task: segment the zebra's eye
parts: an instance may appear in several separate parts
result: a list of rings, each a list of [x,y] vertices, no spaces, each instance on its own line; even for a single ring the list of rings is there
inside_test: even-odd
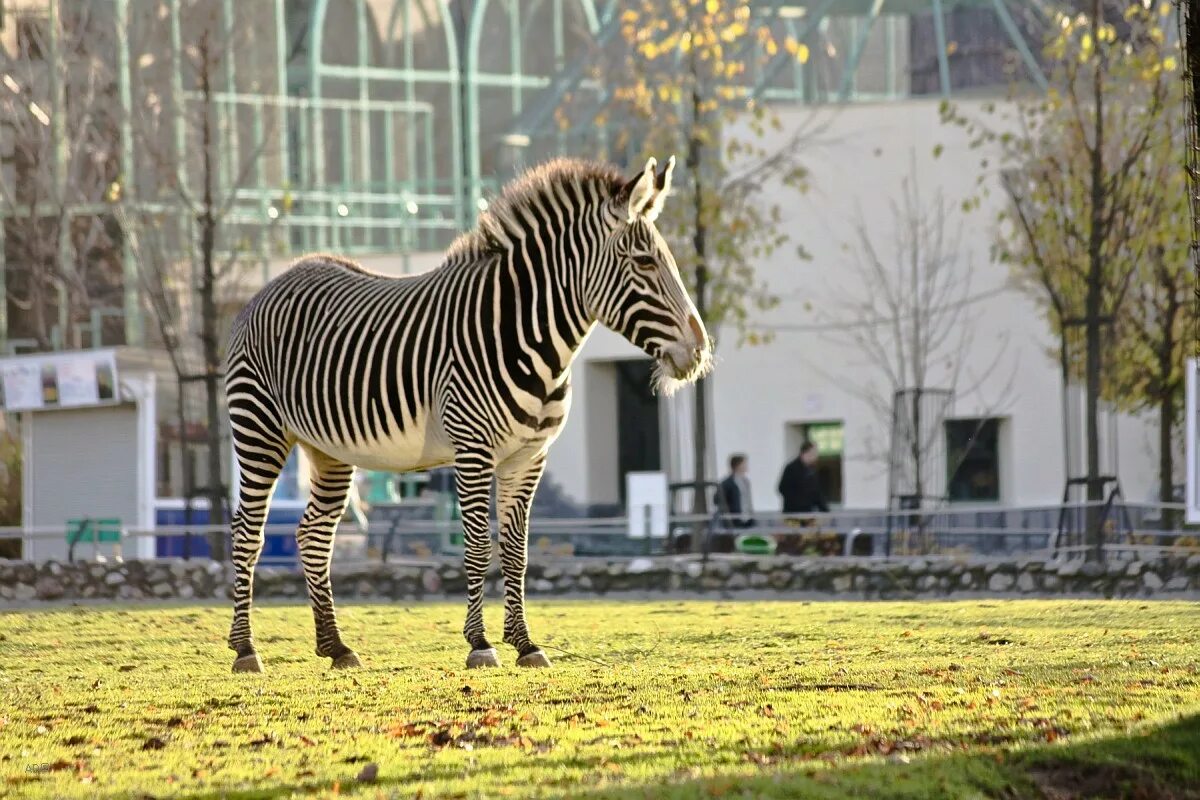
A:
[[[653,270],[657,268],[657,261],[653,256],[647,255],[633,255],[631,258],[635,265],[640,269],[649,270]]]

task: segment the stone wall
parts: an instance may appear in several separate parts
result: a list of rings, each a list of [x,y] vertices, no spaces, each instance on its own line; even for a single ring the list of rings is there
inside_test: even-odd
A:
[[[1072,561],[956,559],[914,559],[887,561],[835,558],[773,558],[713,557],[706,565],[695,557],[567,560],[531,564],[527,580],[529,595],[597,595],[633,592],[643,594],[672,592],[727,595],[753,591],[756,595],[824,595],[850,599],[893,599],[936,598],[978,595],[1200,598],[1200,556],[1171,556],[1152,561],[1116,561],[1103,565]],[[47,563],[0,561],[0,604],[24,604],[40,600],[141,599],[176,600],[228,598],[232,579],[233,567],[212,562],[163,559],[155,561]],[[465,575],[459,562],[429,561],[333,568],[334,593],[341,599],[394,600],[461,598],[465,593]],[[256,574],[255,597],[303,599],[305,592],[303,575],[291,569],[260,567]],[[495,596],[501,592],[498,567],[494,565],[487,580],[487,594]]]

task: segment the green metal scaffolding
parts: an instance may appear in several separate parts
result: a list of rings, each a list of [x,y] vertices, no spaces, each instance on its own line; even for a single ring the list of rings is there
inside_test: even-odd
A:
[[[229,222],[244,258],[266,262],[313,250],[396,256],[439,249],[471,224],[497,186],[525,163],[573,148],[553,118],[566,96],[592,98],[598,110],[608,96],[589,74],[591,48],[608,44],[618,27],[616,1],[606,0],[265,0],[235,5],[234,0],[202,0],[219,14],[231,35],[249,34],[251,46],[233,48],[223,61],[212,105],[220,138],[220,192],[230,198]],[[905,58],[911,19],[932,15],[940,93],[948,97],[954,89],[953,60],[945,19],[955,8],[991,8],[1035,84],[1046,85],[1038,61],[1012,15],[1013,7],[1050,18],[1037,0],[753,0],[752,8],[799,41],[820,39],[830,54],[823,69],[783,57],[768,59],[754,77],[756,94],[774,102],[845,103],[910,97]],[[130,120],[146,89],[136,75],[155,58],[168,65],[173,147],[180,192],[194,191],[188,158],[193,146],[184,122],[188,107],[202,100],[181,66],[188,43],[187,16],[200,0],[83,0],[103,9],[113,25],[111,60],[122,117],[119,151],[126,179],[118,203],[133,213],[157,212],[174,219],[183,248],[195,238],[185,207],[144,175]],[[145,342],[137,269],[127,242],[123,251],[124,299],[122,309],[100,310],[93,325],[93,345],[115,343],[99,341],[100,320],[109,313],[123,315],[125,344]],[[9,339],[5,304],[0,304],[0,342],[9,353],[21,344]],[[72,209],[71,214],[111,213],[111,205],[98,200]],[[0,289],[4,278],[5,209],[0,208]],[[61,0],[46,0],[44,12],[54,24]],[[10,26],[28,4],[0,16]],[[59,256],[71,246],[64,235]]]

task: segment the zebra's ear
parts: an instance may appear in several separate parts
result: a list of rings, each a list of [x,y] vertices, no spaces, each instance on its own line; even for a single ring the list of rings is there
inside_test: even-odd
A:
[[[639,176],[626,185],[625,190],[622,194],[627,194],[628,199],[627,214],[627,221],[632,224],[648,207],[654,198],[656,183],[655,171],[657,166],[657,159],[649,158],[643,171]]]
[[[671,187],[673,170],[675,165],[675,158],[672,154],[656,178],[654,196],[644,213],[647,220],[651,222],[655,221],[661,212],[666,198],[670,192]]]

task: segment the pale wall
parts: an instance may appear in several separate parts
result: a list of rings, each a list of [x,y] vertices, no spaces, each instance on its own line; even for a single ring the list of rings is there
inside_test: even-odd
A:
[[[1060,381],[1055,363],[1046,353],[1053,343],[1047,325],[1027,297],[1005,287],[1007,270],[988,261],[998,202],[963,217],[956,204],[975,189],[981,154],[968,148],[965,138],[940,123],[936,100],[847,107],[826,117],[829,125],[804,161],[812,172],[813,191],[785,208],[785,224],[814,257],[806,263],[781,250],[759,268],[783,302],[761,320],[766,325],[816,326],[835,316],[839,299],[858,291],[846,245],[854,240],[858,209],[876,232],[875,242],[885,254],[892,224],[890,206],[915,160],[922,194],[929,199],[940,186],[962,226],[961,262],[972,264],[971,297],[1001,288],[1001,293],[971,304],[966,316],[975,327],[969,358],[976,374],[960,383],[980,385],[978,392],[957,398],[953,411],[959,417],[989,414],[1008,418],[1002,430],[1002,502],[1010,504],[1056,503],[1061,497],[1064,479]],[[886,500],[886,476],[882,464],[865,457],[872,445],[886,441],[887,429],[850,386],[882,385],[881,376],[854,348],[830,339],[830,334],[779,330],[772,344],[739,348],[733,331],[717,331],[720,362],[712,378],[716,462],[723,465],[731,452],[749,454],[755,509],[779,508],[774,485],[788,457],[785,431],[792,422],[842,419],[846,435],[845,504],[850,507],[881,506]],[[607,427],[591,417],[606,401],[591,397],[588,368],[574,370],[575,399],[571,416],[549,460],[549,471],[570,495],[584,502],[604,502],[608,497],[593,497],[588,488],[605,484],[590,473],[613,468],[612,462],[586,447],[589,426]],[[1147,500],[1154,487],[1153,428],[1126,417],[1119,422],[1120,474],[1127,499]],[[587,343],[576,364],[640,354],[609,331],[598,331]],[[673,409],[671,424],[677,438],[665,455],[689,451],[690,421]],[[784,134],[810,118],[807,110],[784,111]],[[672,478],[688,478],[691,468],[685,464]],[[931,156],[935,142],[946,148],[938,159]],[[1000,354],[998,369],[985,369]]]

